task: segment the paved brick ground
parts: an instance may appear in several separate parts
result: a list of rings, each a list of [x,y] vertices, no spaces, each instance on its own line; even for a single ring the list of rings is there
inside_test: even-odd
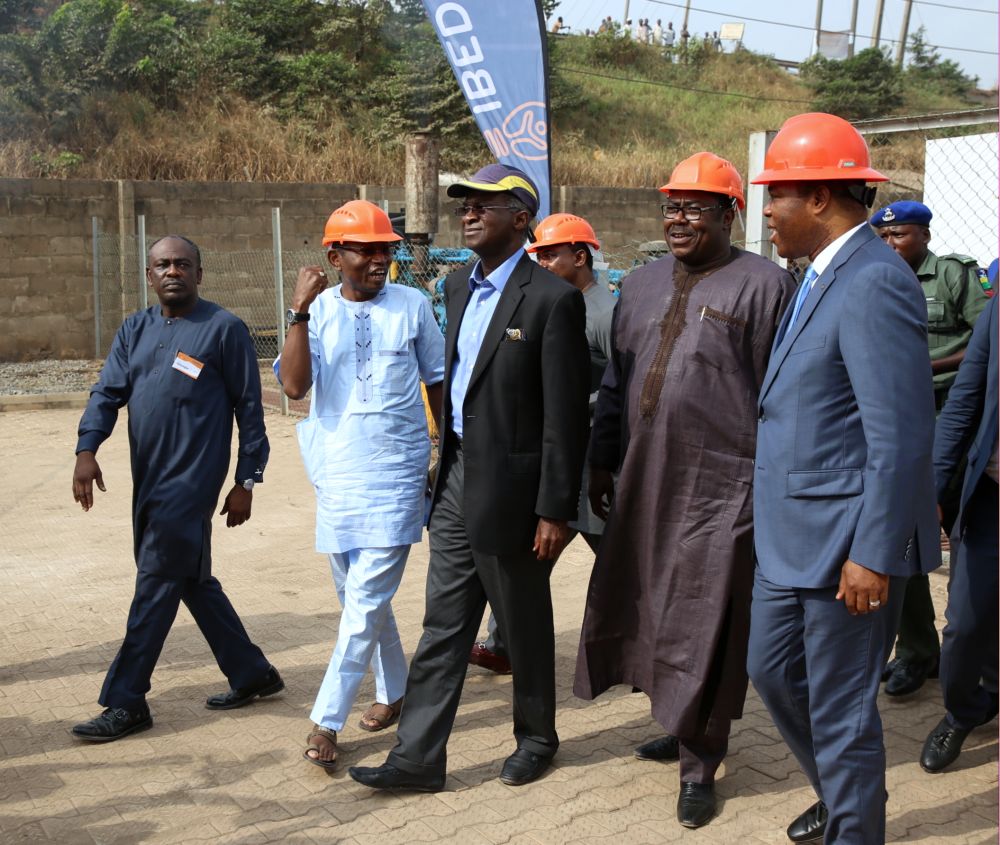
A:
[[[699,831],[684,831],[675,821],[677,765],[634,761],[632,746],[656,735],[644,696],[615,692],[589,704],[571,697],[571,678],[590,560],[585,544],[573,544],[555,569],[560,749],[555,769],[537,784],[515,790],[495,779],[510,750],[510,680],[471,670],[451,743],[447,791],[436,795],[384,795],[365,790],[346,777],[347,765],[380,763],[393,742],[393,733],[366,734],[352,724],[342,733],[342,768],[330,776],[300,759],[310,708],[334,639],[339,612],[324,561],[312,551],[313,500],[297,454],[292,421],[270,415],[272,457],[267,482],[256,494],[253,521],[233,531],[216,522],[215,568],[250,631],[283,674],[289,687],[284,695],[235,712],[211,713],[202,708],[206,696],[226,687],[203,640],[183,608],[156,669],[150,701],[156,722],[153,730],[111,745],[91,746],[72,741],[67,728],[99,711],[95,702],[105,670],[120,640],[132,587],[129,471],[124,419],[100,455],[108,490],[88,515],[72,504],[70,482],[77,409],[0,413],[0,437],[7,462],[0,506],[4,530],[0,563],[0,841],[79,843],[413,843],[572,843],[589,842],[782,843],[784,825],[814,799],[758,699],[752,693],[717,789],[723,801],[718,819]],[[939,688],[933,681],[910,702],[882,702],[887,730],[890,840],[935,843],[997,842],[997,723],[973,733],[954,771],[929,777],[915,763],[924,737],[940,716]],[[405,648],[412,650],[419,636],[427,550],[415,546],[395,607]],[[942,608],[946,575],[936,574],[932,585]],[[372,696],[370,682],[363,688],[357,715]]]

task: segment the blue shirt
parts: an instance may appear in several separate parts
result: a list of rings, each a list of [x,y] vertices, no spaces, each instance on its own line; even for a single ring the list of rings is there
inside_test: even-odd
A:
[[[481,261],[477,261],[469,278],[471,296],[464,313],[458,333],[450,387],[451,413],[450,427],[460,438],[463,434],[463,405],[471,376],[485,333],[505,287],[514,269],[525,253],[524,248],[520,248],[487,276],[483,278]]]
[[[207,578],[210,573],[210,526],[231,460],[232,425],[235,417],[240,432],[234,481],[261,480],[270,449],[265,431],[258,363],[248,330],[239,318],[215,304],[200,298],[192,312],[183,317],[165,317],[159,304],[129,316],[118,331],[80,423],[77,451],[96,451],[114,429],[120,407],[127,406],[133,485],[133,522],[136,563],[141,571],[174,578]]]

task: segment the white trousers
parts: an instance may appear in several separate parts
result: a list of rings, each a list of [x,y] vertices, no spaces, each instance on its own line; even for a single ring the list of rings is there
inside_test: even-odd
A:
[[[391,601],[401,581],[410,546],[403,545],[387,548],[355,549],[342,553],[328,554],[338,596],[342,609],[337,639],[333,653],[311,714],[313,722],[335,731],[342,730],[353,706],[361,682],[369,665],[375,675],[376,701],[385,704],[394,703],[404,695],[407,675],[407,665],[391,606]]]

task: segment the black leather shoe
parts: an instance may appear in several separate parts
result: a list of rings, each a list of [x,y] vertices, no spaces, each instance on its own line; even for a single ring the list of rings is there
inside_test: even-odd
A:
[[[637,759],[656,761],[673,761],[679,759],[679,743],[677,737],[669,734],[646,743],[635,748],[634,755]]]
[[[796,843],[804,843],[823,842],[828,819],[828,810],[823,801],[817,801],[789,825],[786,831],[789,840]]]
[[[881,683],[886,683],[890,678],[898,663],[900,662],[898,658],[889,661],[884,668],[881,677]]]
[[[926,739],[921,753],[920,764],[923,769],[930,773],[940,772],[956,760],[960,753],[962,745],[969,734],[972,730],[955,727],[945,716]]]
[[[703,784],[691,782],[682,782],[677,803],[677,817],[680,824],[687,828],[698,828],[708,823],[716,813],[716,800],[713,784]]]
[[[256,699],[266,697],[278,693],[284,689],[284,683],[276,669],[272,666],[267,673],[258,683],[237,689],[231,689],[225,693],[214,695],[208,698],[205,707],[214,710],[225,710],[239,708],[249,704]]]
[[[899,697],[914,693],[920,689],[928,678],[937,674],[937,658],[930,661],[922,662],[914,662],[897,660],[892,672],[885,685],[885,692],[887,696]]]
[[[422,792],[438,792],[443,789],[445,781],[445,775],[430,776],[426,775],[416,775],[403,771],[388,763],[375,767],[349,767],[348,773],[352,779],[361,784],[374,789],[415,791]]]
[[[76,725],[71,730],[72,734],[79,739],[91,742],[109,742],[151,728],[153,723],[148,707],[144,706],[137,711],[129,711],[122,708],[108,708],[98,717]]]
[[[519,748],[506,760],[502,768],[499,778],[504,784],[515,786],[524,785],[537,779],[551,766],[551,758],[539,755],[524,749]]]

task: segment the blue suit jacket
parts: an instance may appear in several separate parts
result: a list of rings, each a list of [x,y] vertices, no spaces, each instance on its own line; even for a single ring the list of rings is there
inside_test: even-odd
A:
[[[837,586],[843,564],[848,558],[874,571],[899,577],[928,571],[941,564],[931,456],[935,414],[927,338],[926,300],[912,270],[866,227],[853,234],[816,281],[793,327],[786,332],[792,308],[786,310],[760,394],[754,489],[755,545],[762,576],[776,585],[800,588]]]
[[[968,463],[961,496],[960,511],[955,530],[960,537],[965,521],[965,507],[983,474],[998,438],[998,301],[995,297],[989,302],[977,321],[962,364],[937,422],[933,452],[935,483],[939,499],[959,465],[962,457],[968,450]]]

